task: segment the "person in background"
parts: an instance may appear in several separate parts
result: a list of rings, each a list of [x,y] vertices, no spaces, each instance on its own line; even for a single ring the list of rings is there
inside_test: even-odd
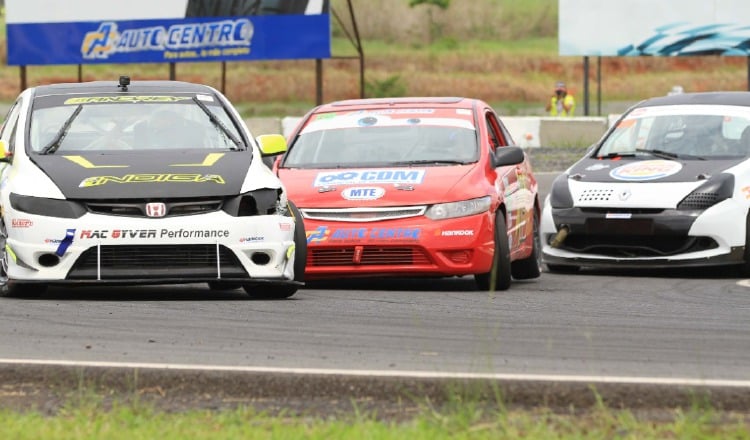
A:
[[[559,116],[568,117],[574,115],[575,107],[575,100],[573,95],[569,94],[565,85],[563,82],[557,82],[555,86],[555,93],[550,99],[546,106],[546,110],[550,116]]]

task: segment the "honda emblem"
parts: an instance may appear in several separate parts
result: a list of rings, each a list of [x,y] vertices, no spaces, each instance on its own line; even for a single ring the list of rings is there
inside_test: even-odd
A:
[[[156,217],[156,218],[165,216],[167,212],[166,205],[163,203],[147,203],[145,209],[147,217]]]

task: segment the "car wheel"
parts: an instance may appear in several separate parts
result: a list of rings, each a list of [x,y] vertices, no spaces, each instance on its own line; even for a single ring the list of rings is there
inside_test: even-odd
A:
[[[215,291],[235,290],[240,288],[243,286],[239,283],[235,283],[219,281],[210,281],[207,283],[210,290]]]
[[[10,279],[8,275],[8,254],[6,248],[7,233],[3,222],[0,226],[0,297],[37,297],[44,293],[48,285],[35,283],[23,283]]]
[[[296,206],[290,200],[289,205],[290,211],[295,220],[295,231],[294,235],[295,249],[294,274],[294,281],[301,282],[304,280],[304,273],[306,265],[307,251],[307,240],[302,215]],[[247,284],[242,287],[251,298],[266,299],[281,299],[288,298],[294,295],[298,289],[298,285],[257,285]]]
[[[539,221],[538,214],[535,209],[533,220],[533,237],[532,252],[528,257],[511,263],[511,271],[512,277],[519,280],[535,278],[539,277],[541,273],[541,241],[539,233]]]
[[[487,291],[506,290],[510,287],[511,279],[511,272],[510,253],[507,234],[507,230],[504,213],[498,211],[495,218],[494,251],[493,261],[490,272],[475,275],[475,281],[479,290]]]

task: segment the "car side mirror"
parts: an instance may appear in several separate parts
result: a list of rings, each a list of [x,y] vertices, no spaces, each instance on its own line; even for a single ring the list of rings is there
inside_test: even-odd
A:
[[[524,151],[521,147],[513,146],[507,146],[505,147],[498,147],[495,151],[492,160],[492,164],[495,168],[499,167],[519,164],[524,161],[525,157]]]
[[[265,135],[256,136],[256,140],[259,146],[262,156],[272,156],[281,154],[287,151],[287,143],[285,138],[279,134],[269,134]]]

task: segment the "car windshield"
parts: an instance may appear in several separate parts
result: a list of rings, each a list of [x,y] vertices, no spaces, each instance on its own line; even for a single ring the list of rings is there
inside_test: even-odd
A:
[[[140,96],[120,95],[72,96],[57,95],[37,97],[34,102],[29,128],[31,151],[43,154],[71,151],[151,150],[170,149],[199,149],[222,150],[243,148],[240,134],[231,117],[215,97],[207,95],[178,95]]]
[[[595,157],[609,157],[634,155],[647,155],[661,158],[692,159],[726,159],[750,156],[750,108],[735,106],[707,105],[675,105],[673,106],[645,107],[634,109],[618,122],[595,153]]]
[[[316,114],[293,142],[282,166],[296,168],[347,168],[418,164],[423,166],[461,164],[476,162],[479,156],[476,132],[470,114],[455,116],[457,110],[453,110],[450,117],[418,109],[414,110],[398,109],[389,114],[366,112],[346,115],[326,114]]]

